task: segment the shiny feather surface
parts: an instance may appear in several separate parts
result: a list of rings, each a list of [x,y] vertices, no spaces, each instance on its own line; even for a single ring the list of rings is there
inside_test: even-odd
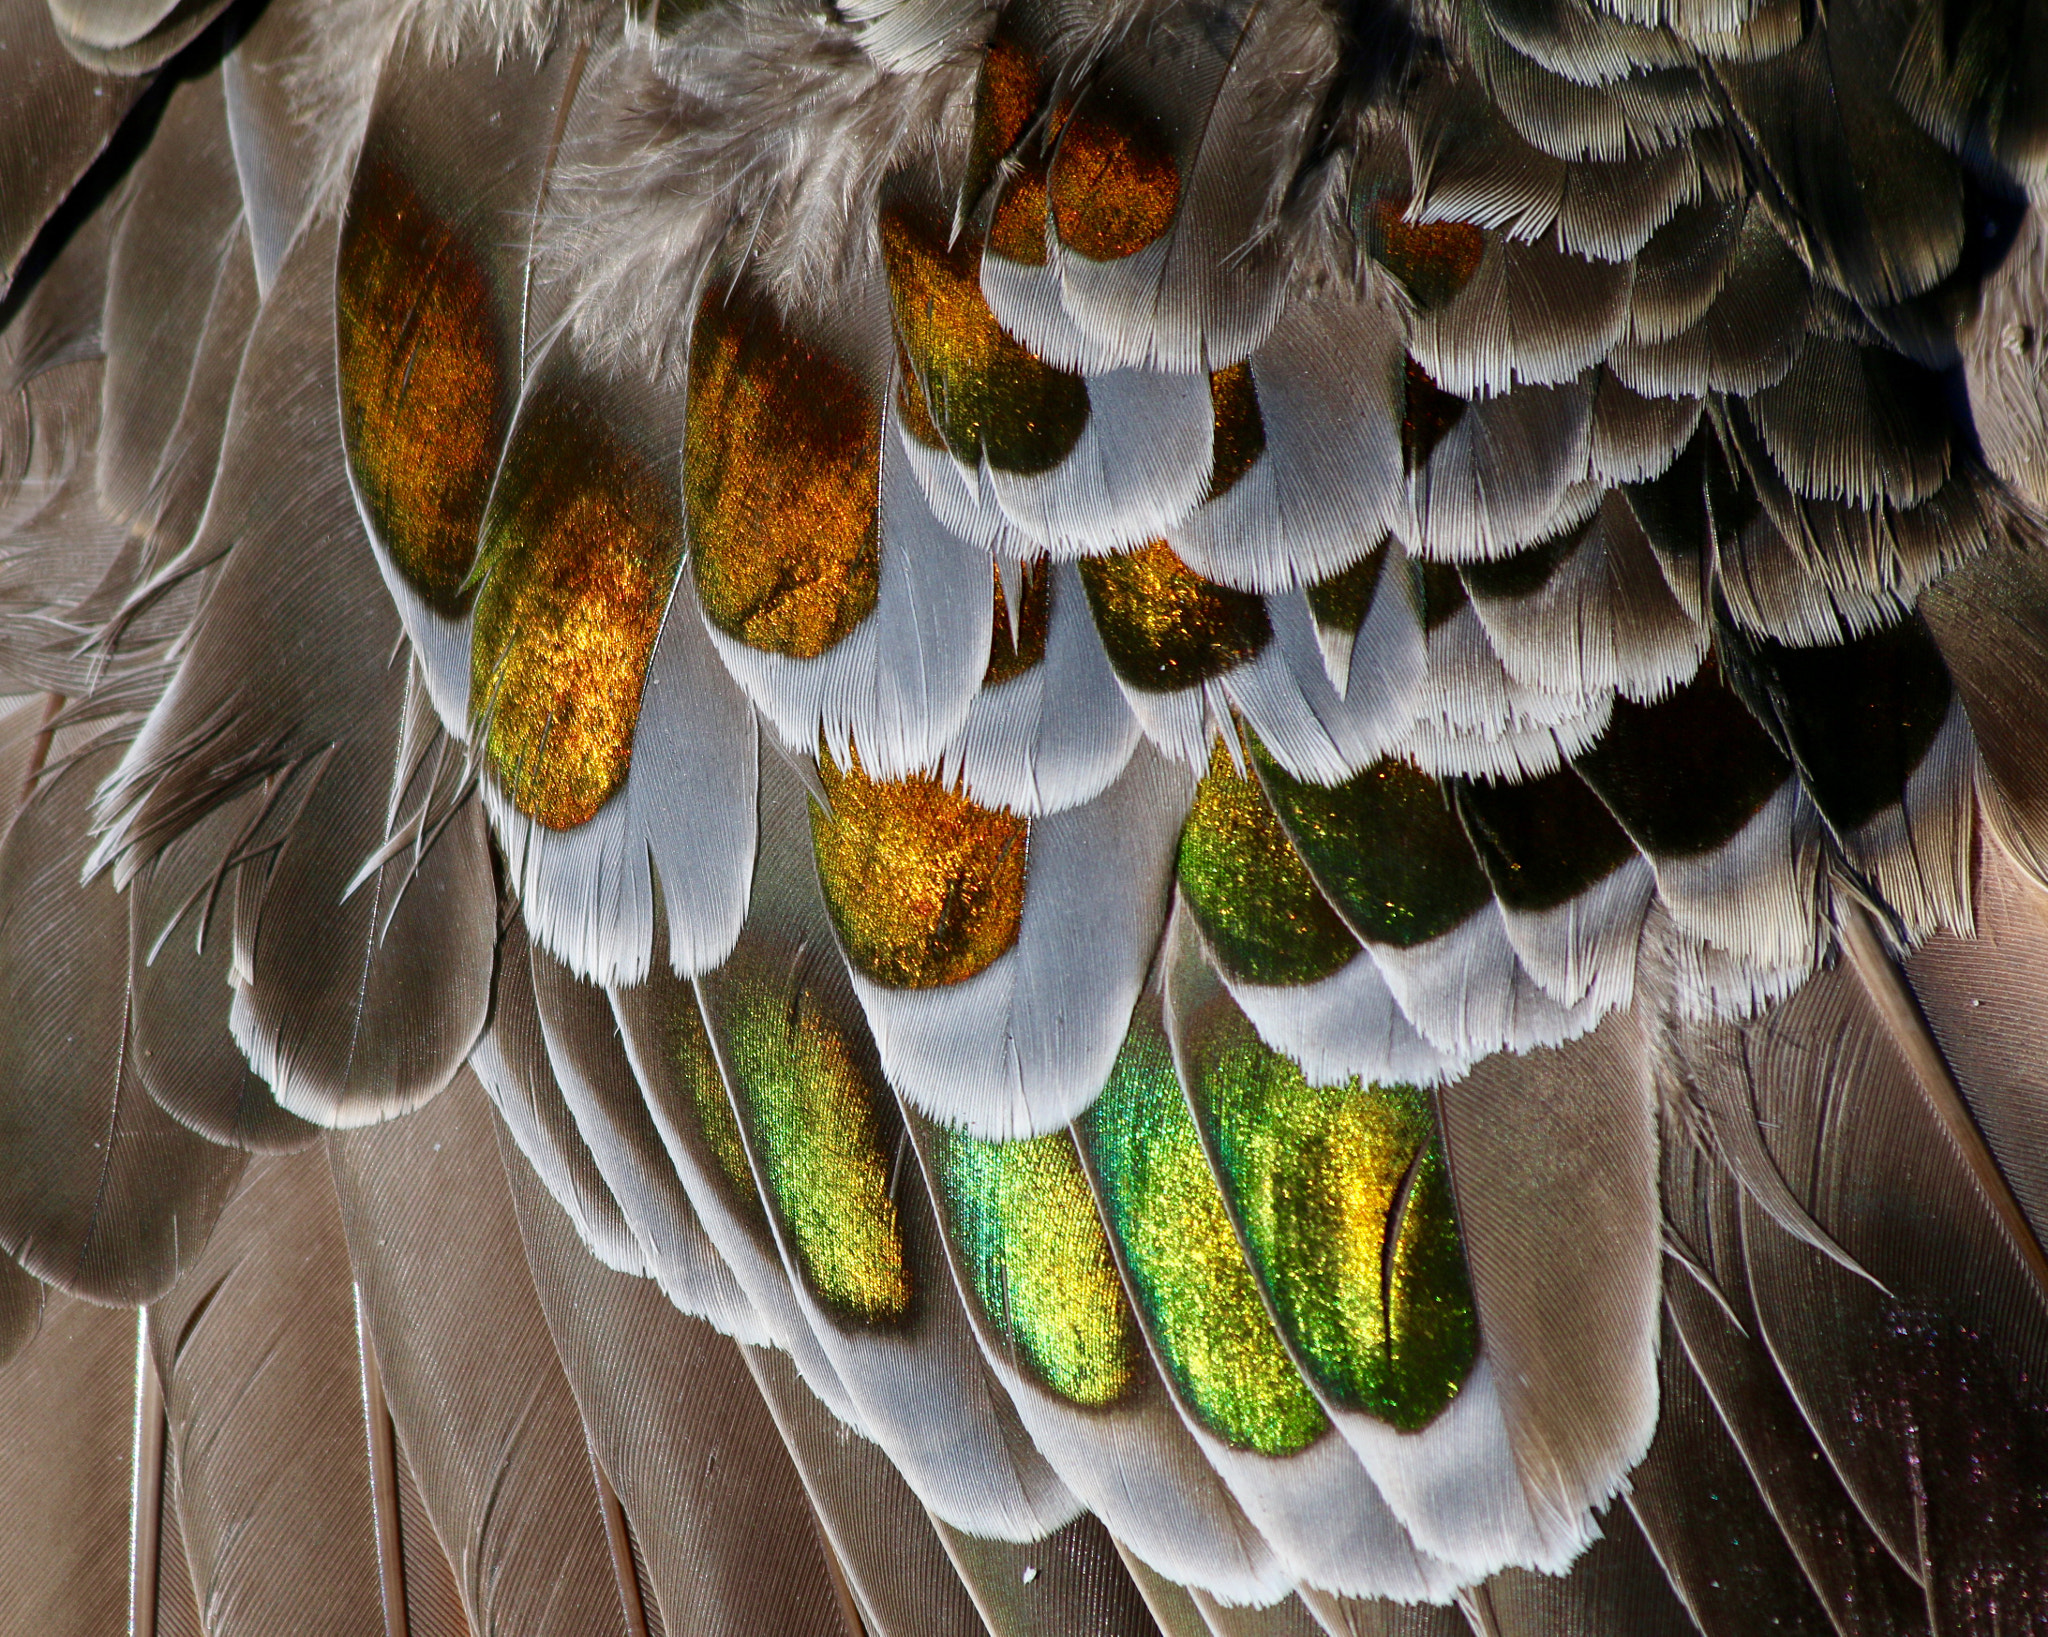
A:
[[[1385,0],[852,0],[0,0],[0,1490],[0,1627],[184,1637],[279,1631],[844,1637],[2004,1637],[2048,1622],[2048,1168],[2036,1034],[2048,982],[2048,445],[2042,439],[2048,32],[2020,0]]]

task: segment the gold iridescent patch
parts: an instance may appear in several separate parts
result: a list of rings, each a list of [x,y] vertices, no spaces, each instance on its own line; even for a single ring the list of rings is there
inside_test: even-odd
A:
[[[1187,567],[1163,540],[1134,550],[1081,561],[1079,568],[1102,643],[1117,674],[1132,687],[1147,692],[1168,692],[1190,687],[1256,658],[1271,638],[1271,626],[1262,598],[1206,580]]]
[[[1214,430],[1212,472],[1204,503],[1212,502],[1231,490],[1251,470],[1266,449],[1265,428],[1248,359],[1210,374]]]
[[[713,285],[700,306],[692,338],[690,389],[684,440],[684,495],[693,573],[703,609],[719,630],[753,648],[796,658],[816,658],[842,640],[873,610],[879,594],[880,405],[849,367],[790,331],[768,298],[745,280],[733,286]]]
[[[1047,366],[1001,329],[980,288],[980,251],[969,238],[949,247],[943,225],[908,203],[896,201],[884,206],[879,224],[897,335],[912,372],[923,388],[930,419],[958,460],[974,466],[984,457],[997,470],[1029,476],[1053,469],[1071,453],[1087,424],[1090,398],[1082,378]]]
[[[1483,256],[1486,241],[1482,229],[1465,222],[1410,223],[1403,218],[1409,202],[1405,197],[1380,199],[1372,209],[1370,240],[1375,257],[1394,274],[1418,307],[1426,311],[1444,305],[1468,284]]]
[[[1043,160],[1026,166],[1004,185],[990,219],[986,246],[991,253],[1023,266],[1043,267],[1047,262],[1047,169]]]
[[[1002,1144],[935,1127],[930,1141],[947,1225],[987,1324],[1043,1384],[1071,1402],[1091,1407],[1108,1406],[1121,1398],[1136,1376],[1141,1346],[1107,1240],[1070,1136],[1066,1131]]]
[[[1051,592],[1051,568],[1049,560],[1042,556],[1022,567],[1019,608],[1014,631],[1000,572],[995,574],[993,625],[990,656],[982,686],[993,687],[1028,672],[1044,660],[1049,629]]]
[[[844,1319],[867,1324],[899,1322],[910,1313],[912,1283],[892,1181],[893,1167],[876,1104],[889,1093],[839,1021],[801,985],[791,993],[745,975],[732,984],[721,1012],[723,1041],[739,1108],[772,1205],[810,1288],[821,1303]]]
[[[1217,994],[1182,1030],[1194,1105],[1212,1141],[1221,1180],[1285,1334],[1328,1399],[1410,1432],[1427,1425],[1452,1401],[1477,1360],[1478,1321],[1441,1142],[1428,1094],[1404,1085],[1312,1086],[1294,1061],[1270,1049],[1227,995]]]
[[[820,880],[831,917],[854,967],[879,983],[901,988],[931,988],[974,977],[1015,945],[1021,924],[1028,845],[1028,821],[1003,809],[988,809],[926,774],[879,782],[868,779],[856,758],[844,772],[821,750],[820,771],[832,811],[813,808],[812,827]]]
[[[681,561],[681,529],[671,487],[607,422],[598,406],[545,378],[530,392],[504,459],[483,532],[472,638],[470,713],[492,770],[518,810],[553,830],[572,828],[591,819],[627,777],[646,670]]]
[[[1210,1430],[1230,1444],[1274,1457],[1292,1454],[1310,1445],[1328,1429],[1326,1417],[1281,1344],[1258,1291],[1196,1131],[1155,1012],[1141,1005],[1102,1096],[1076,1126],[1099,1182],[1107,1217],[1165,1364],[1187,1404]]]
[[[459,618],[468,607],[468,583],[511,400],[487,273],[473,248],[422,196],[402,170],[388,159],[372,158],[359,171],[342,226],[337,269],[337,345],[342,429],[350,465],[372,524],[405,582],[444,618]]]
[[[1016,146],[1037,110],[1042,94],[1041,71],[1037,54],[1020,38],[1016,30],[1018,7],[1004,11],[986,50],[975,91],[969,152],[962,194],[966,207],[971,208],[987,188],[1001,160]]]
[[[1262,985],[1303,984],[1327,977],[1361,953],[1359,944],[1320,892],[1254,778],[1237,770],[1219,737],[1178,842],[1177,875],[1182,894],[1216,959],[1232,977]]]
[[[1100,263],[1132,256],[1158,240],[1170,228],[1178,207],[1181,179],[1174,156],[1158,121],[1107,90],[1099,89],[1085,98],[1062,129],[1048,178],[1048,197],[1054,228],[1065,247]]]

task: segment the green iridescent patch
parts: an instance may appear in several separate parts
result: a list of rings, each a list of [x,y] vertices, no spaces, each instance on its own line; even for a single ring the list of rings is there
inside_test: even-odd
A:
[[[1009,1350],[1044,1384],[1071,1402],[1093,1407],[1111,1405],[1127,1391],[1137,1370],[1139,1342],[1107,1239],[1070,1137],[1065,1131],[1014,1142],[990,1142],[940,1128],[933,1130],[931,1147],[950,1234],[966,1265],[982,1313]]]
[[[1272,1457],[1305,1449],[1326,1430],[1328,1421],[1279,1341],[1240,1248],[1181,1091],[1163,1031],[1142,1002],[1102,1096],[1077,1126],[1102,1192],[1109,1220],[1158,1348],[1186,1403],[1210,1430],[1229,1443]]]
[[[1288,834],[1321,889],[1361,938],[1406,949],[1449,931],[1486,903],[1491,892],[1469,842],[1439,783],[1406,761],[1386,759],[1332,788],[1293,780],[1254,740],[1251,750],[1261,781]]]
[[[1298,1065],[1267,1047],[1226,994],[1216,997],[1186,1033],[1195,1102],[1212,1139],[1224,1184],[1282,1326],[1329,1400],[1411,1432],[1429,1423],[1453,1400],[1477,1359],[1478,1325],[1444,1157],[1428,1095],[1405,1085],[1310,1086]]]
[[[1178,875],[1181,890],[1212,952],[1232,977],[1265,985],[1303,984],[1329,976],[1359,953],[1358,943],[1318,889],[1253,777],[1235,769],[1220,738],[1179,840]]]
[[[910,1311],[911,1280],[877,1104],[887,1093],[838,1019],[800,987],[793,994],[755,979],[743,978],[725,990],[721,1036],[739,1110],[774,1211],[818,1300],[843,1317],[868,1324],[899,1321]]]
[[[745,1216],[765,1229],[766,1218],[732,1104],[716,1061],[695,994],[687,984],[676,983],[677,1001],[668,1021],[669,1049],[679,1083],[688,1097],[688,1111],[695,1116],[696,1133],[726,1189],[729,1200]]]

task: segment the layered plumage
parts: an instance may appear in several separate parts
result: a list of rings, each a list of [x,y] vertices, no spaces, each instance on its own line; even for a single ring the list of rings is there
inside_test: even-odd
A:
[[[660,0],[0,0],[0,1251],[1,1625],[41,1631],[301,1631],[1239,1637],[2012,1633],[2048,1625],[2048,1089],[2033,1038],[2048,984],[2048,495],[2042,428],[2048,18],[2031,4],[1330,0]]]

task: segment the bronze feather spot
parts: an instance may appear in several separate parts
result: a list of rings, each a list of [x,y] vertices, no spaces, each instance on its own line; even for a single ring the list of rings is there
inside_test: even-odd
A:
[[[693,574],[704,611],[718,629],[751,647],[796,658],[816,658],[842,640],[876,606],[880,566],[878,520],[881,405],[846,364],[791,332],[764,293],[745,280],[706,291],[692,338],[690,393],[685,425],[683,486]]]
[[[990,656],[982,687],[992,687],[1022,675],[1044,661],[1049,626],[1051,594],[1051,569],[1049,559],[1040,557],[1024,566],[1021,578],[1020,603],[1014,632],[1000,574],[995,574],[995,603]]]
[[[1271,638],[1271,625],[1261,598],[1213,583],[1191,571],[1163,540],[1135,550],[1082,561],[1080,570],[1101,640],[1118,675],[1133,688],[1162,693],[1192,686],[1256,658]]]
[[[975,465],[984,456],[998,470],[1028,475],[1052,470],[1071,453],[1087,424],[1090,400],[1082,378],[1049,367],[1002,330],[982,293],[979,280],[980,251],[969,239],[949,248],[942,225],[900,200],[883,208],[880,230],[898,339],[926,399],[930,419],[958,460]]]
[[[1099,89],[1087,96],[1064,126],[1050,170],[1048,192],[1054,226],[1063,245],[1094,261],[1110,262],[1134,255],[1162,237],[1175,219],[1181,186],[1179,169],[1160,123],[1109,90]]]
[[[931,988],[975,977],[1015,944],[1020,930],[1028,846],[1028,821],[1003,809],[989,809],[926,774],[882,782],[869,779],[855,758],[843,772],[828,754],[820,753],[820,769],[832,807],[830,815],[813,808],[812,827],[821,883],[833,922],[855,967],[878,982],[901,988]]]
[[[590,820],[627,777],[648,663],[681,560],[681,532],[671,489],[579,393],[545,378],[530,394],[508,448],[485,526],[472,646],[470,712],[483,731],[486,759],[519,810],[552,829],[568,829]]]
[[[370,158],[359,173],[342,227],[337,272],[337,345],[343,437],[356,482],[377,533],[408,584],[441,616],[458,619],[468,607],[470,574],[498,450],[503,445],[510,396],[489,285],[476,253],[426,201],[401,169],[388,159]]]

